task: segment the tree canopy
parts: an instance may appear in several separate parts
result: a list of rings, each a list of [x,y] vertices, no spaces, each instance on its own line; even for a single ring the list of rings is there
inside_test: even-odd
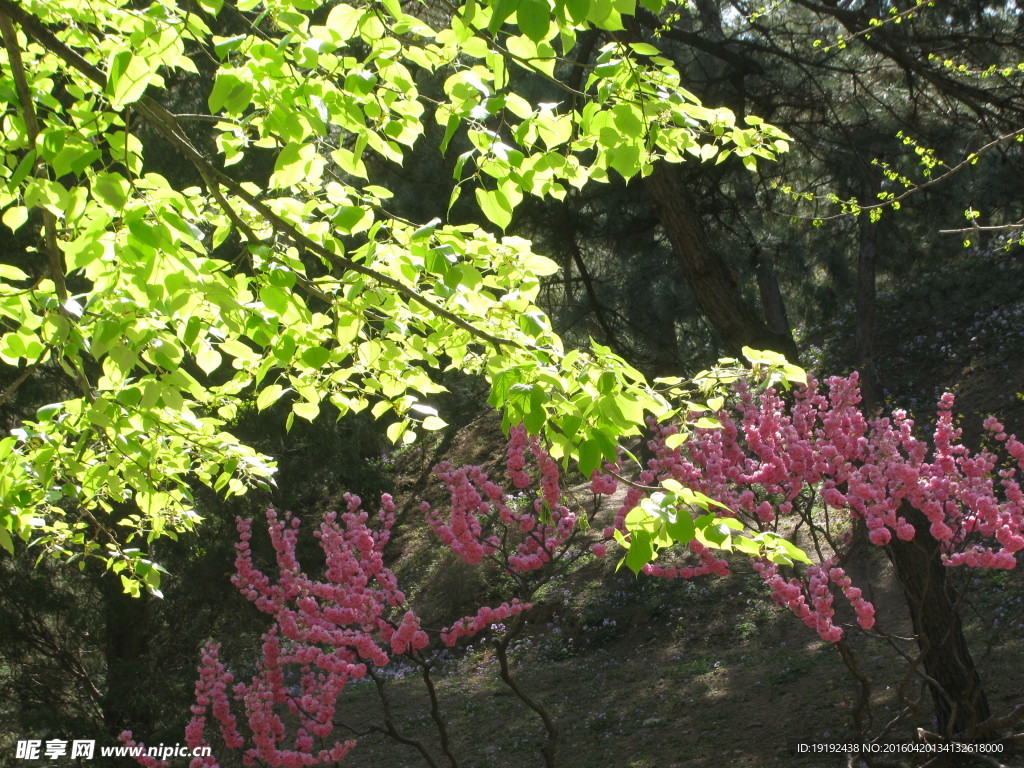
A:
[[[606,348],[567,353],[535,302],[540,278],[556,269],[525,240],[500,234],[525,195],[557,199],[591,181],[648,175],[657,161],[709,160],[734,153],[750,166],[787,148],[784,134],[759,120],[704,106],[680,84],[679,72],[655,47],[624,34],[624,20],[637,12],[634,2],[537,0],[407,8],[397,2],[251,2],[0,2],[4,43],[2,221],[17,237],[2,266],[0,358],[11,434],[0,442],[0,545],[11,550],[12,534],[61,556],[97,555],[156,589],[160,579],[143,542],[192,528],[198,520],[189,483],[197,481],[230,495],[273,479],[273,459],[254,450],[231,432],[240,412],[286,400],[293,420],[362,411],[396,416],[387,433],[395,441],[444,425],[430,399],[442,390],[439,373],[452,368],[487,375],[493,404],[534,432],[545,430],[559,455],[575,457],[587,473],[614,456],[617,438],[667,406],[635,370]],[[432,141],[441,154],[461,149],[450,179],[436,181],[437,200],[447,200],[448,219],[409,220],[393,209],[385,169],[408,162],[412,148]],[[614,33],[591,60],[573,59],[582,37],[595,28]],[[531,82],[558,85],[558,102],[531,99]]]

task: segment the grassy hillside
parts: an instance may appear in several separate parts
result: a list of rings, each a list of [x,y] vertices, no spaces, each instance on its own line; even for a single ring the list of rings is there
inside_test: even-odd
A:
[[[611,558],[589,561],[543,592],[523,637],[512,644],[512,658],[523,687],[554,714],[559,727],[558,766],[566,767],[672,768],[847,765],[845,757],[800,752],[800,744],[840,744],[850,735],[860,688],[836,651],[791,614],[772,605],[763,583],[740,560],[732,577],[671,581],[634,576]],[[439,660],[439,693],[459,765],[486,768],[543,765],[538,750],[544,735],[538,719],[503,685],[489,640],[483,637]],[[968,611],[972,647],[985,676],[994,711],[1005,712],[1020,702],[1021,655],[1024,650],[1024,574],[1013,572],[966,574],[976,578]],[[409,597],[425,616],[456,615],[482,603],[500,599],[495,576],[441,556],[410,501],[396,548],[397,573],[404,583],[422,585]],[[904,685],[901,654],[911,651],[910,644],[854,635],[851,644],[866,680],[871,719],[862,721],[866,734],[877,735],[902,712],[882,741],[909,742],[917,727],[931,727],[928,695],[919,684]],[[852,567],[857,583],[866,583],[879,610],[879,627],[899,637],[911,634],[907,611],[881,550],[867,548]],[[402,734],[424,741],[440,764],[445,766],[429,716],[429,704],[415,670],[396,670],[387,687]],[[493,419],[484,418],[463,429],[444,446],[443,455],[451,461],[483,463],[498,472],[500,439]],[[377,733],[365,737],[350,758],[352,768],[400,768],[425,764],[414,750]],[[438,455],[418,449],[399,455],[393,467],[405,497],[413,501],[431,493],[423,472]],[[371,683],[347,689],[343,720],[357,731],[381,720],[379,697]],[[910,760],[891,754],[876,765],[914,765]],[[600,512],[599,525],[613,514],[614,499]],[[1022,765],[1021,758],[1005,755],[1002,765]],[[955,766],[976,764],[960,758]]]

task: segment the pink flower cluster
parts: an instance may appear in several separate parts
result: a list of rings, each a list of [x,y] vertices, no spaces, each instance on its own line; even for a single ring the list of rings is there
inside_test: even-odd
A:
[[[872,603],[865,599],[861,589],[852,585],[852,581],[841,567],[830,567],[829,572],[829,579],[840,588],[854,610],[858,624],[863,630],[871,630],[875,624],[875,609]]]
[[[835,614],[830,583],[839,587],[855,611],[858,624],[862,629],[869,630],[875,625],[875,610],[873,605],[863,598],[861,589],[852,586],[852,582],[843,569],[826,563],[808,568],[804,579],[794,577],[786,578],[779,574],[776,564],[757,561],[752,566],[770,588],[773,600],[779,605],[790,610],[809,627],[817,632],[825,642],[838,642],[844,635],[843,630],[832,621]]]
[[[618,487],[618,480],[610,474],[603,473],[595,469],[591,475],[591,483],[590,487],[591,491],[594,495],[610,495],[615,493]],[[606,468],[614,470],[614,466]]]
[[[513,599],[510,603],[503,603],[495,608],[481,607],[475,616],[465,617],[441,632],[441,638],[446,645],[453,646],[461,637],[471,637],[483,631],[492,625],[499,623],[510,617],[530,609],[532,604]]]
[[[992,418],[984,425],[1008,456],[1002,459],[991,451],[970,452],[952,418],[953,395],[943,395],[930,441],[919,437],[913,420],[903,411],[869,420],[861,411],[857,374],[848,378],[831,378],[822,392],[813,380],[786,400],[771,389],[758,392],[745,383],[738,386],[729,409],[716,414],[720,429],[699,429],[677,449],[667,448],[666,438],[678,430],[672,426],[652,424],[653,438],[649,444],[654,456],[640,477],[641,484],[654,485],[669,477],[724,504],[754,530],[779,531],[780,520],[799,515],[809,517],[818,499],[835,512],[865,521],[870,541],[879,546],[926,536],[939,543],[945,564],[1012,569],[1024,547],[1024,497],[1016,475],[1024,468],[1024,445]],[[843,632],[833,624],[832,589],[841,590],[852,605],[859,625],[866,630],[874,625],[874,608],[843,572],[827,563],[808,569],[804,578],[783,578],[772,565],[757,564],[777,603],[788,607],[827,640],[839,639]],[[650,575],[687,578],[704,573],[725,573],[729,570],[721,559],[698,544],[689,545],[699,560],[695,565],[650,564],[645,569]],[[642,499],[642,493],[630,487],[614,525],[624,531],[624,516]],[[927,522],[918,528],[909,520],[919,517]]]
[[[385,624],[381,629],[381,634],[384,641],[390,644],[392,653],[396,655],[400,655],[415,650],[420,650],[426,647],[429,643],[427,635],[420,627],[420,618],[412,611],[407,611],[396,629],[392,629],[390,625]]]
[[[191,749],[207,745],[211,726],[216,728],[225,749],[241,753],[242,764],[289,768],[339,763],[355,745],[355,740],[332,740],[337,701],[348,681],[365,677],[369,667],[385,667],[395,655],[415,655],[431,643],[418,615],[409,609],[398,615],[406,599],[383,556],[396,517],[393,499],[385,493],[374,527],[358,496],[345,494],[346,510],[326,515],[315,533],[325,557],[325,577],[320,581],[305,575],[296,555],[300,520],[268,510],[266,516],[278,574],[274,580],[255,566],[251,547],[252,520],[238,519],[234,585],[261,611],[274,617],[274,626],[264,635],[259,669],[249,682],[238,682],[221,660],[219,644],[209,642],[203,650],[191,719],[184,734]],[[447,546],[471,563],[499,547],[495,537],[485,541],[479,521],[495,509],[501,522],[523,533],[526,538],[510,558],[522,571],[533,567],[528,558],[550,558],[574,527],[575,517],[559,504],[558,469],[537,442],[517,431],[518,440],[509,451],[513,465],[528,446],[541,468],[543,493],[530,512],[514,512],[503,493],[476,468],[438,470],[450,490],[453,503],[446,520],[432,512],[432,523]],[[440,632],[448,646],[532,607],[514,599],[495,608],[485,607]],[[194,758],[189,768],[217,768],[217,757]],[[136,760],[149,768],[163,768],[167,764],[142,756]],[[243,730],[231,708],[239,704],[245,713]],[[121,739],[133,744],[130,732]],[[551,517],[538,520],[542,511]]]
[[[576,514],[563,504],[558,465],[549,455],[536,436],[529,436],[522,425],[511,429],[506,465],[514,485],[522,490],[534,482],[527,470],[527,453],[531,454],[539,475],[540,493],[531,501],[515,503],[480,467],[473,466],[456,468],[445,461],[434,468],[435,474],[444,484],[451,501],[444,510],[432,509],[425,502],[421,507],[438,537],[467,563],[476,564],[486,557],[492,557],[511,572],[522,573],[540,569],[557,557],[576,528]]]
[[[203,648],[198,680],[195,686],[196,703],[191,706],[193,717],[185,731],[186,743],[200,745],[204,743],[204,733],[206,725],[206,713],[211,707],[214,718],[219,724],[224,743],[230,749],[236,750],[244,747],[244,740],[237,728],[237,722],[231,711],[227,692],[235,677],[222,664],[219,657],[219,643],[209,642]],[[205,761],[195,765],[206,765]]]
[[[384,565],[383,552],[394,523],[395,506],[390,496],[383,495],[377,526],[372,528],[357,496],[345,495],[346,511],[326,515],[315,534],[325,555],[325,580],[310,579],[302,570],[296,555],[299,521],[288,513],[281,518],[271,509],[266,515],[279,576],[273,581],[254,565],[251,548],[251,520],[238,519],[239,541],[236,545],[236,572],[231,581],[257,607],[274,618],[274,627],[264,635],[259,669],[249,682],[238,682],[220,660],[218,644],[208,644],[203,651],[191,721],[184,732],[190,748],[206,745],[210,713],[226,749],[242,752],[242,764],[291,768],[338,763],[355,745],[354,740],[331,740],[336,703],[348,681],[366,676],[367,665],[386,666],[393,655],[416,652],[430,643],[415,613],[407,610],[397,621],[389,617],[405,601],[392,572]],[[232,711],[233,701],[244,708],[248,736],[244,736]],[[190,768],[218,766],[216,757],[194,758]]]
[[[731,572],[728,563],[723,559],[714,555],[713,551],[698,542],[694,541],[689,543],[688,549],[697,555],[699,560],[698,564],[691,566],[661,565],[653,563],[648,563],[642,567],[642,572],[649,576],[661,578],[681,578],[688,579],[706,575],[728,576]]]
[[[495,509],[510,523],[517,521],[515,515],[505,504],[505,497],[501,488],[491,481],[483,470],[477,466],[455,468],[449,462],[443,462],[434,468],[435,475],[444,482],[450,498],[450,504],[444,515],[439,510],[432,510],[427,502],[421,503],[421,509],[426,515],[427,520],[440,540],[468,564],[476,565],[496,550],[498,543],[496,539],[484,536],[481,519],[485,519]]]

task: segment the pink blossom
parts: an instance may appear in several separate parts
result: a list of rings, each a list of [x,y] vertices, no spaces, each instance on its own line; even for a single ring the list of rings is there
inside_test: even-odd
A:
[[[488,628],[493,624],[501,622],[510,617],[532,608],[532,604],[520,602],[516,599],[509,603],[503,603],[496,608],[481,607],[475,616],[465,617],[441,632],[441,638],[446,645],[453,646],[460,638],[471,637]]]
[[[591,483],[590,488],[592,493],[596,495],[611,495],[617,490],[618,482],[614,477],[609,474],[604,474],[595,469],[591,475]]]
[[[434,468],[435,475],[444,483],[449,499],[448,503],[436,509],[425,507],[428,521],[440,540],[468,564],[477,564],[487,557],[514,574],[539,571],[558,559],[576,528],[576,513],[563,503],[559,465],[551,458],[538,437],[529,435],[523,425],[511,428],[506,461],[507,472],[517,489],[527,489],[534,483],[528,470],[531,463],[538,479],[539,492],[525,504],[505,494],[479,466],[455,467],[448,463],[441,463]],[[595,481],[601,489],[608,490],[611,482],[600,478]]]
[[[725,505],[753,531],[779,531],[786,517],[811,514],[815,499],[825,503],[834,519],[863,520],[871,542],[878,547],[928,536],[940,546],[944,563],[951,566],[1006,568],[1016,565],[1016,553],[1024,551],[1024,493],[1015,477],[1024,467],[1024,446],[994,418],[984,422],[1009,457],[1002,459],[989,451],[972,452],[963,444],[952,414],[954,399],[949,393],[941,397],[930,439],[919,435],[914,421],[903,410],[869,420],[859,408],[858,377],[827,379],[823,390],[813,380],[785,400],[770,389],[758,391],[749,383],[739,382],[729,405],[717,414],[721,429],[697,429],[679,448],[669,449],[664,440],[677,429],[652,423],[651,458],[640,482],[654,486],[669,477]],[[830,642],[841,633],[833,623],[832,592],[841,590],[853,607],[862,630],[875,625],[875,610],[848,576],[832,568],[829,579],[813,569],[784,578],[771,563],[754,564],[778,604],[788,608]],[[728,572],[725,564],[712,563],[713,555],[694,545],[670,554],[644,570],[662,577]],[[615,518],[615,527],[625,533],[624,517],[641,499],[640,493],[630,493]],[[928,521],[921,528],[908,522],[915,510]],[[681,565],[696,556],[699,563]]]
[[[871,542],[877,546],[885,546],[891,539],[891,535],[890,531],[884,528],[878,528],[870,531],[869,538]]]

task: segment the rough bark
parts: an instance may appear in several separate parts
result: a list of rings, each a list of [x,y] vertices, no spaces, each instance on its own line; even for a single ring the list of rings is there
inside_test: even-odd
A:
[[[769,329],[780,336],[788,339],[792,339],[792,326],[789,320],[781,287],[776,274],[772,238],[763,234],[772,230],[766,224],[764,215],[758,202],[751,174],[744,174],[737,179],[737,201],[745,210],[744,238],[749,249],[751,268],[755,275],[758,288],[758,292],[765,321]]]
[[[700,309],[718,333],[724,346],[731,354],[738,355],[744,346],[781,352],[793,361],[797,359],[797,349],[791,336],[773,331],[744,300],[730,270],[723,260],[709,248],[701,221],[680,170],[673,166],[661,165],[647,178],[647,190],[658,209],[661,221]]]
[[[878,248],[878,226],[863,212],[858,220],[858,276],[856,305],[857,311],[855,334],[856,363],[859,371],[863,407],[866,412],[872,413],[884,405],[884,395],[875,359],[874,339],[875,321],[876,279]],[[876,187],[865,181],[862,199],[866,201],[873,199]]]
[[[752,260],[758,287],[759,295],[764,312],[765,320],[770,330],[781,337],[792,338],[792,332],[781,289],[772,262],[758,245],[754,244],[752,248]]]
[[[984,689],[964,635],[955,592],[950,582],[948,568],[941,563],[939,543],[929,534],[927,518],[917,510],[904,507],[900,513],[917,528],[915,538],[909,542],[894,538],[886,549],[905,594],[921,654],[921,661],[935,709],[939,732],[946,736],[969,737],[978,725],[990,717],[991,713]]]
[[[152,732],[153,720],[144,672],[148,653],[150,626],[147,594],[134,598],[122,592],[119,580],[108,573],[103,588],[105,631],[104,651],[106,666],[106,683],[103,704],[104,723],[109,733],[116,734],[128,729],[144,737]]]

